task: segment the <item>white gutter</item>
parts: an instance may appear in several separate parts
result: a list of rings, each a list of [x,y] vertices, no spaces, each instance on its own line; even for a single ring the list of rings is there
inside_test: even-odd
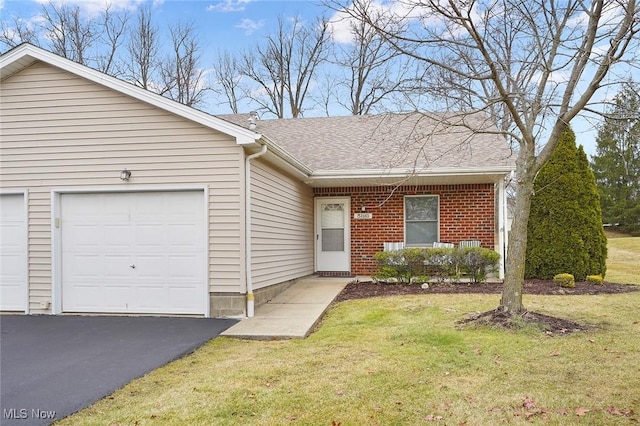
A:
[[[502,210],[503,222],[504,226],[503,233],[504,251],[503,270],[503,279],[506,272],[506,265],[509,242],[509,235],[510,229],[508,225],[509,210],[508,205],[508,197],[506,189],[506,184],[503,179],[503,185],[505,185],[505,190],[503,191]]]
[[[251,240],[252,230],[251,221],[252,217],[251,212],[251,167],[250,162],[254,159],[266,154],[268,146],[263,144],[260,151],[250,155],[245,158],[245,258],[247,301],[247,317],[253,317],[255,308],[252,278],[252,251]]]
[[[504,279],[505,272],[506,238],[507,233],[506,224],[506,191],[504,178],[497,184],[498,189],[497,193],[498,203],[498,252],[500,254],[499,271],[499,279]]]
[[[347,170],[316,170],[311,174],[310,179],[333,178],[373,177],[396,177],[419,176],[440,176],[463,175],[484,175],[503,174],[511,172],[514,168],[513,166],[497,166],[490,168],[447,168],[425,169],[394,168],[392,169],[369,169]]]

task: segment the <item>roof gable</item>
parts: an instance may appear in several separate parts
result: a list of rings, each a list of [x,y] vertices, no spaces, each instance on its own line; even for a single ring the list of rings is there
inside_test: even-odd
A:
[[[101,85],[179,116],[203,125],[235,138],[236,142],[241,145],[255,143],[261,136],[250,130],[174,101],[119,79],[90,68],[29,44],[22,44],[0,56],[0,78],[3,80],[32,65],[37,60],[59,68]]]

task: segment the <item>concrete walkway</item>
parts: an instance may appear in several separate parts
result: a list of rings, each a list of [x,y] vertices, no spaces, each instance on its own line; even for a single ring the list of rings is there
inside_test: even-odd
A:
[[[254,317],[244,319],[220,334],[223,336],[247,339],[268,340],[277,339],[306,338],[331,303],[344,288],[354,278],[330,278],[314,276],[297,281],[273,299],[257,308]]]

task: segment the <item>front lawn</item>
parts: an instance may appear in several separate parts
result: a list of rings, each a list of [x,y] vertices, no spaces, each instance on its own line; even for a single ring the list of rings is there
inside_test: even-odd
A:
[[[626,237],[613,238],[609,235],[607,246],[608,250],[607,271],[605,278],[607,281],[625,284],[640,284],[640,247],[640,237]]]
[[[261,342],[218,338],[194,353],[132,383],[86,410],[61,421],[61,425],[167,424],[180,425],[390,425],[445,424],[450,425],[537,424],[626,425],[640,421],[640,353],[638,349],[640,292],[623,294],[584,296],[525,296],[525,304],[530,310],[569,319],[591,326],[591,331],[551,336],[531,327],[512,332],[488,328],[458,329],[456,323],[468,313],[485,311],[497,307],[498,295],[452,295],[442,294],[377,298],[344,302],[332,308],[317,331],[305,340]]]

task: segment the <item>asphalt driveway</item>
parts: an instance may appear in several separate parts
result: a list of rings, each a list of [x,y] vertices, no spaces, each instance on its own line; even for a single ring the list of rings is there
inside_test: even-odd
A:
[[[2,413],[0,424],[39,425],[52,423],[108,395],[128,382],[189,353],[238,321],[227,319],[83,316],[10,316],[0,316],[0,402]]]

